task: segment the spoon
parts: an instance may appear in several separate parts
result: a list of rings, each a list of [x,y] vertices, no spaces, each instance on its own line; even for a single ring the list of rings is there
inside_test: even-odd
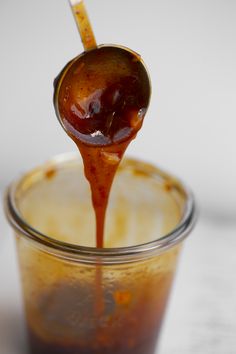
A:
[[[126,141],[131,141],[136,135],[141,126],[150,101],[151,88],[149,76],[140,55],[125,47],[113,45],[97,45],[83,1],[70,0],[71,6],[80,34],[85,51],[67,64],[55,80],[54,87],[54,106],[59,121],[67,133],[77,143],[93,146],[108,146],[120,144]]]

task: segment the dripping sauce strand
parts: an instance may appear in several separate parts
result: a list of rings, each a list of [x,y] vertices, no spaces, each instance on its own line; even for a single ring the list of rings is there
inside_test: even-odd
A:
[[[75,100],[73,94],[77,86],[73,80],[77,77],[73,75],[74,69],[73,69],[63,84],[60,91],[59,98],[59,110],[67,133],[75,142],[83,158],[85,175],[90,185],[93,205],[96,218],[96,247],[100,248],[104,247],[104,228],[106,212],[111,188],[115,175],[121,160],[129,144],[135,137],[142,124],[146,109],[146,103],[138,96],[139,85],[133,85],[133,81],[126,80],[124,85],[113,83],[104,89],[105,93],[95,100],[93,96],[83,99],[84,105],[88,108],[83,117],[78,110],[81,109],[80,103]],[[68,87],[70,87],[69,97],[68,95]],[[119,89],[114,89],[114,86],[119,87]],[[76,110],[73,108],[76,104]]]
[[[86,146],[77,141],[76,143],[83,159],[85,175],[90,184],[93,207],[95,212],[96,222],[96,245],[99,249],[104,247],[104,227],[107,207],[111,188],[117,169],[127,147],[130,142],[124,142],[116,146],[104,147],[94,147]]]

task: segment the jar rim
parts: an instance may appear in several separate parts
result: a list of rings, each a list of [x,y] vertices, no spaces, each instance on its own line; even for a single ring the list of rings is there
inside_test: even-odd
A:
[[[68,260],[86,263],[90,263],[111,264],[133,262],[139,260],[143,260],[162,252],[178,244],[188,236],[195,224],[197,216],[197,212],[194,197],[189,188],[178,179],[154,166],[137,159],[124,158],[124,162],[129,163],[137,162],[144,164],[152,169],[156,175],[173,182],[175,187],[185,195],[186,200],[182,217],[180,221],[172,231],[157,239],[149,242],[133,246],[110,248],[100,248],[77,245],[57,240],[42,233],[30,226],[22,217],[16,204],[16,193],[17,189],[22,182],[28,175],[40,170],[49,165],[56,166],[65,163],[75,162],[79,155],[76,153],[66,153],[56,156],[40,166],[25,174],[19,179],[11,184],[6,190],[4,207],[7,219],[14,230],[33,242],[36,242],[38,247],[42,248],[46,252]]]

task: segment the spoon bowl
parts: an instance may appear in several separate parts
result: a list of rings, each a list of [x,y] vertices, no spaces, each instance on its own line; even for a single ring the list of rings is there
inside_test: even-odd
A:
[[[69,135],[75,140],[87,145],[106,146],[120,143],[127,140],[134,138],[141,126],[150,101],[151,89],[150,79],[146,68],[141,58],[138,54],[127,48],[113,45],[101,45],[90,50],[86,51],[68,63],[57,77],[54,84],[54,104],[57,116],[62,126]]]

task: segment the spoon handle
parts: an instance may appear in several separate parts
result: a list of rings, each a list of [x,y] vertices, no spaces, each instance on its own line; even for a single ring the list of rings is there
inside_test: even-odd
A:
[[[97,47],[96,41],[92,28],[83,0],[69,0],[72,10],[80,35],[85,51],[87,51],[93,49]]]

